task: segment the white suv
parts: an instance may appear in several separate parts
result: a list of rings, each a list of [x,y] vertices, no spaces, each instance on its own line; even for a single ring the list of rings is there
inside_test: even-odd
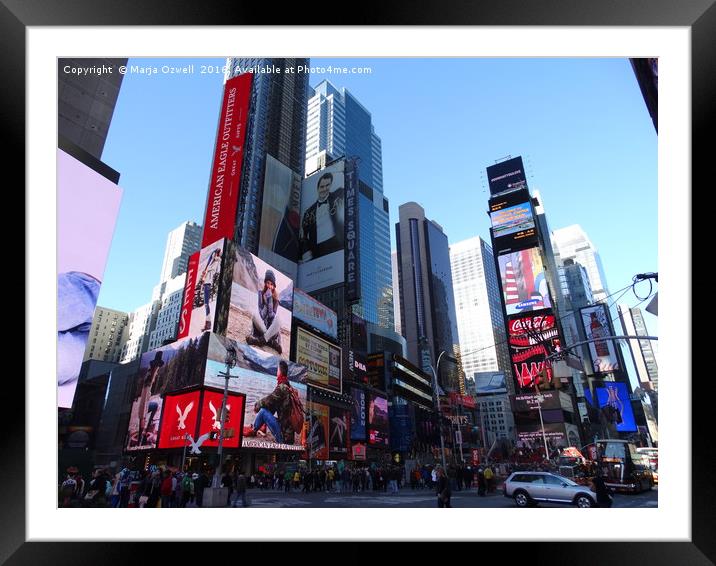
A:
[[[596,506],[595,494],[591,492],[588,486],[580,485],[567,478],[547,472],[524,472],[513,472],[504,483],[503,492],[505,497],[514,498],[517,507],[533,506],[540,502],[571,504],[584,508]]]

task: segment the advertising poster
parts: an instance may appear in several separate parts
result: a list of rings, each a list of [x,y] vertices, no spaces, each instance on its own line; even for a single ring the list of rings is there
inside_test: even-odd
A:
[[[517,432],[517,444],[518,448],[528,448],[532,450],[539,450],[544,451],[543,427],[539,424],[534,425],[519,425]],[[563,423],[544,423],[544,432],[550,452],[558,447],[564,447],[568,445],[566,433]]]
[[[309,295],[298,288],[294,288],[293,307],[293,316],[331,337],[337,340],[337,334],[338,318],[336,313]]]
[[[209,333],[204,333],[199,337],[182,339],[171,344],[145,353],[140,357],[140,366],[135,378],[126,449],[130,451],[156,448],[158,437],[163,395],[201,385],[205,370]]]
[[[169,448],[182,448],[189,445],[189,439],[196,441],[196,429],[200,408],[200,390],[176,395],[167,395],[164,400],[160,434],[158,448],[162,449]]]
[[[212,334],[210,342],[204,382],[205,386],[223,389],[226,380],[225,376],[226,368],[225,362],[227,347],[233,347],[237,354],[237,365],[230,370],[229,391],[245,394],[244,415],[244,432],[241,444],[243,448],[263,448],[277,450],[300,451],[304,449],[301,438],[306,408],[306,368],[297,364],[218,335]],[[287,376],[282,372],[284,363]]]
[[[193,299],[191,303],[191,311],[187,319],[187,325],[186,336],[193,337],[207,331],[213,330],[217,307],[217,300],[221,278],[225,239],[221,239],[202,249],[199,253],[195,282],[191,290]]]
[[[557,351],[561,346],[558,330],[555,323],[555,316],[549,311],[535,315],[511,317],[507,321],[508,333],[508,342],[513,371],[518,389],[534,389],[536,379],[540,387],[546,387],[552,382],[553,372],[551,364],[546,362],[546,358]],[[542,369],[546,369],[546,376],[541,375]]]
[[[498,262],[502,286],[504,302],[507,315],[521,314],[552,307],[539,248],[535,247],[498,256]]]
[[[299,364],[307,368],[307,380],[312,385],[337,392],[341,392],[342,351],[340,347],[318,337],[302,328],[298,328],[296,336],[296,357]]]
[[[503,372],[477,372],[473,375],[475,376],[476,392],[477,395],[487,395],[507,392],[505,376]]]
[[[203,227],[202,248],[222,238],[233,239],[240,186],[244,152],[244,143],[246,135],[246,122],[248,118],[252,80],[252,74],[244,73],[226,81],[220,115]]]
[[[528,190],[519,190],[489,200],[491,225],[495,251],[499,251],[511,247],[525,247],[537,244],[537,237],[530,196]]]
[[[374,395],[369,395],[369,408],[368,423],[369,445],[388,446],[389,438],[389,427],[388,404],[387,398]]]
[[[308,446],[309,458],[314,459],[325,460],[329,458],[329,429],[330,407],[317,403],[311,403],[310,411],[312,416],[309,421],[310,427],[308,437]]]
[[[521,156],[506,160],[486,168],[489,187],[491,196],[507,191],[527,188],[526,177],[523,162]]]
[[[301,200],[301,221],[300,240],[301,268],[299,272],[298,286],[308,292],[321,289],[344,282],[345,198],[345,190],[344,177],[345,161],[342,160],[314,173],[303,180]]]
[[[218,447],[219,441],[219,433],[221,429],[221,410],[223,398],[223,392],[205,390],[203,394],[201,416],[198,437],[208,433],[215,433],[203,442],[203,446],[212,447]],[[238,448],[240,444],[245,413],[244,408],[244,396],[232,393],[227,397],[226,410],[226,416],[224,424],[224,435],[223,448]]]
[[[297,263],[300,257],[301,184],[301,176],[267,153],[266,159],[259,241],[259,255],[286,273],[297,276]]]
[[[190,326],[194,309],[194,303],[196,296],[197,274],[201,252],[199,251],[191,255],[188,260],[187,269],[183,294],[177,334],[177,340],[188,337],[189,336]]]
[[[613,335],[610,322],[606,308],[606,305],[598,304],[580,309],[583,326],[587,339],[595,339],[594,342],[589,343],[589,349],[594,373],[603,373],[618,370],[619,368],[618,358],[616,354],[613,341],[609,340],[597,340],[600,338],[606,338]]]
[[[351,395],[353,399],[353,408],[351,414],[351,422],[350,437],[352,441],[359,441],[364,442],[366,439],[366,433],[367,429],[366,424],[366,394],[365,390],[356,388],[354,387],[351,391]]]
[[[620,382],[605,382],[603,387],[597,387],[596,392],[599,408],[604,419],[607,424],[615,427],[617,432],[636,432],[637,428],[626,383]]]
[[[341,409],[330,407],[329,436],[329,450],[331,454],[331,458],[346,458],[350,451],[350,412]]]
[[[293,303],[293,281],[269,264],[240,247],[235,246],[229,309],[225,335],[232,340],[246,344],[252,348],[256,357],[271,356],[287,360],[289,356]]]
[[[71,408],[95,310],[122,196],[122,189],[104,177],[58,148],[57,157],[57,324],[58,331],[57,358],[58,408]]]

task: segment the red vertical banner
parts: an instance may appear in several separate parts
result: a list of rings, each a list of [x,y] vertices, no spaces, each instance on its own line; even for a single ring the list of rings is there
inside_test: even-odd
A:
[[[188,336],[193,308],[200,252],[196,252],[189,257],[181,310],[177,336],[177,340]]]
[[[207,201],[202,242],[202,248],[222,238],[233,239],[235,220],[239,194],[252,81],[252,73],[244,73],[225,82],[223,99]]]

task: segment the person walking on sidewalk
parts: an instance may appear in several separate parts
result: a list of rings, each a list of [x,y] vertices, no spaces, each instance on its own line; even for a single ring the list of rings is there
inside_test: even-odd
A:
[[[437,485],[436,489],[437,499],[437,504],[438,508],[451,507],[451,489],[449,480],[443,468],[441,467],[437,467]]]
[[[245,474],[242,472],[240,472],[237,478],[236,483],[236,498],[234,502],[234,506],[238,506],[237,504],[240,498],[243,507],[248,507],[249,503],[247,497],[247,480]]]

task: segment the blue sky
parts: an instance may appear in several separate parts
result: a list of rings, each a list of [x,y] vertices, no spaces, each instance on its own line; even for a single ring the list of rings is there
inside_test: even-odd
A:
[[[370,67],[371,74],[311,73],[311,86],[327,78],[337,87],[347,87],[372,114],[375,129],[383,144],[384,195],[390,200],[391,239],[399,205],[412,200],[422,204],[428,216],[443,227],[451,243],[478,235],[489,241],[488,196],[485,168],[507,155],[523,157],[531,191],[539,190],[551,230],[580,223],[600,253],[611,293],[628,285],[636,273],[658,271],[657,222],[657,136],[628,60],[567,58],[557,59],[312,59],[311,66]],[[101,306],[129,311],[150,301],[152,287],[158,283],[167,233],[187,219],[202,222],[223,83],[223,74],[200,74],[202,63],[223,66],[225,60],[194,59],[194,74],[125,74],[102,159],[119,172],[124,194],[99,300]],[[144,66],[181,65],[184,60],[129,60]],[[657,319],[646,313],[648,329],[657,334]],[[638,302],[631,290],[622,299],[632,307]],[[644,282],[636,290],[643,295],[649,288]]]

